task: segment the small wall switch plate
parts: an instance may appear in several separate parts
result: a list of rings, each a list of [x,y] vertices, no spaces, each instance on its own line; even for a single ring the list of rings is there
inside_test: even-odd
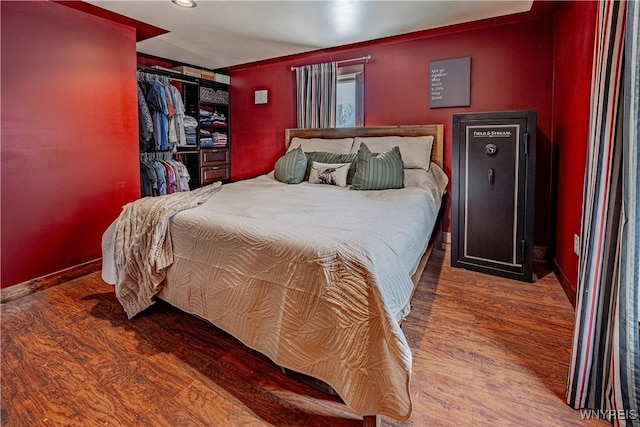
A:
[[[573,250],[576,255],[580,255],[580,238],[578,235],[574,234],[573,237]]]
[[[266,90],[256,90],[254,93],[254,104],[267,104],[268,102],[268,91]]]

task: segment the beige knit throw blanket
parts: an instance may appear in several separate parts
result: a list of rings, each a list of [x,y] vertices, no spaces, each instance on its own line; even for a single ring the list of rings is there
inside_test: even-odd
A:
[[[166,268],[173,263],[173,253],[169,228],[169,220],[180,211],[195,207],[207,201],[212,194],[220,190],[222,184],[218,182],[189,192],[180,192],[158,197],[146,197],[125,205],[117,220],[115,238],[116,296],[123,307],[128,317],[131,318],[153,304],[155,295],[159,292],[166,273]]]

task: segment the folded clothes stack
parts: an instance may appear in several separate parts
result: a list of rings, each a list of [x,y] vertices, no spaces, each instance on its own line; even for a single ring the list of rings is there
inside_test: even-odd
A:
[[[200,147],[205,147],[205,148],[209,147],[214,147],[214,143],[212,138],[210,137],[206,138],[201,138],[200,141]]]
[[[184,127],[186,139],[186,145],[191,145],[195,146],[197,143],[197,139],[196,134],[198,125],[198,121],[194,118],[185,114],[184,121]]]
[[[212,142],[214,147],[226,147],[227,143],[227,136],[225,133],[215,132],[212,135]]]
[[[219,113],[216,111],[211,111],[200,109],[200,125],[206,127],[227,127],[227,120],[224,114]]]
[[[217,126],[222,127],[227,126],[227,123],[225,115],[220,113],[214,112],[211,117],[212,123],[213,126]]]

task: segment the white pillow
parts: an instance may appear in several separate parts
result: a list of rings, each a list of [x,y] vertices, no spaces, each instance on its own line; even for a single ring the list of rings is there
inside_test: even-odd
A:
[[[301,138],[295,137],[291,140],[287,151],[290,151],[300,145],[305,153],[315,151],[328,152],[342,154],[346,154],[350,153],[354,142],[354,138],[331,139],[317,138]]]
[[[351,163],[342,163],[330,164],[317,162],[313,161],[309,176],[309,183],[314,184],[321,184],[336,185],[342,187],[346,187],[347,183],[347,176]]]
[[[436,164],[432,162],[429,172],[422,169],[405,169],[404,182],[405,188],[416,187],[428,190],[433,188],[440,199],[445,192],[448,182],[448,178],[442,169]]]
[[[433,141],[433,136],[406,137],[396,136],[387,136],[383,137],[356,137],[351,152],[357,153],[361,143],[365,143],[372,153],[380,153],[396,146],[399,147],[405,169],[413,169],[420,168],[428,171],[431,161],[431,156]]]
[[[405,188],[411,187],[415,187],[422,188],[426,185],[429,185],[433,179],[432,173],[431,175],[429,171],[423,169],[406,169],[404,176],[404,184]]]

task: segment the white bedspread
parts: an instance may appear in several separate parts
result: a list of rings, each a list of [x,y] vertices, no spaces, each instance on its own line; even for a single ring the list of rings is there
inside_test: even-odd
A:
[[[381,191],[354,191],[340,187],[304,183],[297,185],[282,184],[267,175],[226,185],[201,206],[176,214],[170,222],[174,262],[167,270],[165,282],[158,296],[183,310],[206,319],[284,367],[321,379],[333,387],[351,408],[362,415],[379,414],[406,420],[411,414],[409,383],[411,368],[411,352],[397,321],[405,315],[413,285],[410,277],[426,247],[437,216],[447,177],[440,169],[432,167],[429,172],[415,171],[407,178],[418,187]]]
[[[244,344],[265,354],[279,365],[319,378],[332,386],[349,406],[360,414],[381,414],[400,419],[407,419],[412,411],[409,387],[411,352],[396,319],[405,315],[413,285],[410,276],[427,244],[439,209],[442,189],[409,188],[385,191],[356,191],[330,186],[308,184],[284,185],[266,175],[255,179],[229,184],[202,206],[176,215],[171,224],[175,264],[169,269],[160,297],[185,311],[204,318],[241,340]]]

